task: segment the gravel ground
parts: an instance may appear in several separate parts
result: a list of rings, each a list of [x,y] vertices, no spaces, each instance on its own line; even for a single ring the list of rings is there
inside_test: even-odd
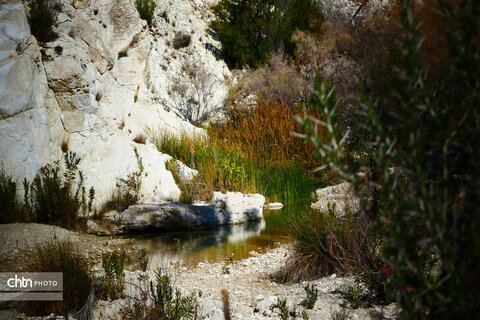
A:
[[[334,275],[313,281],[295,284],[281,284],[274,281],[273,276],[284,264],[292,247],[283,244],[262,254],[251,252],[252,257],[243,260],[220,263],[200,263],[194,267],[187,267],[180,263],[166,262],[163,268],[168,271],[175,286],[185,293],[202,292],[199,302],[202,319],[224,320],[221,290],[226,289],[229,293],[229,300],[232,319],[280,319],[280,310],[277,306],[278,299],[287,298],[287,306],[291,313],[291,319],[302,319],[301,315],[304,310],[302,303],[306,296],[304,288],[305,284],[313,284],[318,288],[319,292],[317,301],[312,309],[305,310],[310,319],[333,319],[332,315],[344,308],[348,315],[346,319],[379,319],[382,314],[386,318],[396,319],[399,309],[393,304],[386,306],[374,306],[368,309],[345,309],[346,303],[341,293],[344,286],[353,282],[352,277],[338,277]],[[21,271],[28,254],[36,244],[52,239],[69,240],[76,244],[84,255],[91,263],[93,270],[98,271],[98,263],[105,253],[129,248],[134,250],[133,242],[128,239],[114,239],[83,234],[48,225],[36,224],[9,224],[0,226],[0,271]],[[134,301],[128,298],[112,301],[104,301],[100,300],[95,303],[93,319],[122,319],[122,309]],[[135,271],[126,271],[126,297],[134,297],[139,284],[138,279],[140,275],[147,275],[154,280],[154,270],[145,272]],[[22,319],[22,315],[8,313],[16,319]],[[9,316],[0,312],[0,320],[4,316]]]
[[[0,271],[23,271],[26,267],[27,257],[36,245],[52,240],[68,240],[75,244],[79,247],[80,251],[91,265],[98,263],[104,254],[114,251],[120,251],[132,245],[134,241],[127,239],[112,239],[108,237],[100,237],[67,230],[61,227],[34,223],[17,223],[13,224],[0,224]]]
[[[202,292],[199,299],[201,319],[224,320],[221,293],[222,288],[228,290],[232,319],[280,319],[277,303],[279,298],[287,298],[287,306],[291,313],[291,319],[302,319],[303,306],[301,305],[306,296],[304,287],[307,283],[315,285],[319,290],[318,298],[313,308],[305,311],[310,319],[332,319],[333,314],[340,311],[346,303],[342,296],[341,291],[345,285],[354,282],[351,277],[338,277],[334,275],[313,281],[295,284],[281,284],[273,281],[272,275],[285,263],[290,247],[285,244],[261,254],[251,253],[255,256],[239,261],[234,261],[228,264],[216,263],[199,263],[195,268],[190,268],[180,265],[171,264],[164,267],[170,274],[175,287],[179,288],[183,293]],[[345,309],[348,315],[347,319],[380,319],[381,315],[387,318],[397,318],[398,308],[394,304],[381,307],[377,306],[367,309]],[[97,301],[94,311],[94,319],[120,319],[122,306],[128,305],[132,300],[125,299],[111,302],[103,301]],[[126,295],[130,297],[136,296],[134,288],[138,288],[139,283],[136,279],[141,275],[148,275],[152,280],[154,276],[153,271],[141,272],[127,272],[126,279]],[[224,273],[228,267],[228,274]]]

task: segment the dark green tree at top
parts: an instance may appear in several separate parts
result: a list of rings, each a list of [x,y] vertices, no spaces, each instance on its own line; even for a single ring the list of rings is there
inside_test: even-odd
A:
[[[257,67],[269,59],[271,50],[283,49],[287,55],[293,56],[295,49],[295,44],[290,40],[296,29],[318,35],[322,30],[322,25],[325,19],[321,10],[313,0],[289,0],[285,1],[275,0],[221,0],[213,9],[216,18],[211,24],[212,29],[216,32],[222,44],[223,51],[226,61],[231,68],[248,66]]]
[[[223,46],[223,51],[226,61],[231,68],[249,65],[255,67],[259,65],[269,58],[269,54],[272,48],[271,40],[272,32],[280,16],[280,12],[276,0],[221,0],[213,9],[216,19],[211,24],[212,29],[216,32]]]

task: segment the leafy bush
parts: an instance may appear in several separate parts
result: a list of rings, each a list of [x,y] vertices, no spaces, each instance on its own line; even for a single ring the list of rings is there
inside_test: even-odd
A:
[[[151,281],[148,289],[140,288],[148,295],[143,295],[145,298],[131,306],[126,308],[126,312],[125,319],[164,320],[190,320],[199,319],[199,309],[196,292],[185,296],[177,289],[174,288],[169,275],[165,273],[159,268],[155,273],[155,283]]]
[[[278,298],[277,305],[280,311],[279,317],[283,320],[287,320],[291,317],[289,315],[290,313],[290,312],[287,306],[287,298],[282,298],[284,299]]]
[[[51,29],[57,20],[57,12],[60,10],[61,6],[56,0],[27,0],[27,5],[29,9],[28,15],[28,19],[31,31],[38,41],[43,42],[48,42],[56,39],[59,36]]]
[[[92,291],[92,279],[89,273],[87,263],[71,242],[64,242],[52,241],[47,244],[35,247],[29,267],[32,272],[63,272],[63,301],[47,301],[35,302],[31,301],[25,305],[24,312],[30,315],[37,316],[44,316],[53,313],[59,315],[64,315],[71,314],[81,309],[85,304]]]
[[[154,13],[156,6],[155,0],[135,0],[135,5],[140,16],[140,18],[147,21],[148,25],[151,25],[153,21],[154,17]]]
[[[124,271],[125,261],[126,256],[124,251],[123,255],[119,255],[115,253],[108,254],[103,257],[102,264],[105,274],[100,279],[99,285],[97,288],[97,292],[98,296],[105,300],[115,300],[122,297],[125,283],[124,281],[125,275]]]
[[[422,35],[409,1],[401,1],[400,12],[402,29],[400,47],[400,74],[403,79],[400,87],[390,94],[401,112],[391,113],[392,109],[380,107],[364,88],[362,98],[365,118],[363,125],[367,130],[362,151],[365,156],[353,159],[345,146],[336,139],[334,109],[325,105],[327,118],[325,122],[329,127],[327,142],[319,142],[314,132],[315,124],[324,124],[307,119],[303,121],[309,138],[324,157],[329,166],[360,189],[361,181],[357,174],[363,166],[368,178],[368,201],[364,201],[364,210],[374,224],[380,242],[385,269],[376,271],[385,274],[395,291],[397,300],[402,308],[402,319],[439,319],[474,318],[480,310],[479,293],[480,273],[476,264],[480,256],[480,241],[478,231],[480,224],[478,204],[480,197],[480,173],[476,161],[480,155],[478,141],[480,132],[478,106],[480,102],[480,65],[474,62],[480,53],[477,39],[480,31],[478,17],[480,6],[479,1],[461,0],[452,2],[438,1],[439,12],[448,22],[439,36],[445,36],[447,49],[437,73],[442,76],[430,77],[426,70],[430,63],[426,63],[421,51]],[[387,112],[395,119],[396,127],[385,124],[383,112]],[[433,174],[430,169],[434,152],[439,155]],[[461,150],[461,161],[452,158],[452,150]],[[453,54],[461,47],[462,54]],[[451,148],[461,144],[464,148]]]
[[[74,152],[68,152],[64,154],[66,170],[62,177],[60,173],[60,168],[59,161],[55,162],[53,166],[48,164],[40,169],[37,175],[31,184],[26,178],[23,182],[24,194],[23,201],[20,201],[16,192],[16,182],[2,170],[0,170],[0,214],[0,222],[5,223],[25,221],[26,222],[39,222],[43,223],[56,224],[66,227],[73,227],[77,220],[79,214],[85,214],[95,211],[93,207],[93,201],[95,197],[95,192],[93,186],[89,191],[87,195],[82,172],[78,170],[79,159]]]
[[[83,184],[84,180],[83,173],[77,169],[81,159],[77,157],[75,153],[68,151],[64,156],[66,171],[61,178],[60,172],[59,161],[55,162],[53,166],[48,164],[40,169],[40,173],[36,176],[31,185],[30,199],[25,199],[25,207],[33,207],[36,217],[36,221],[44,223],[58,224],[67,227],[73,227],[80,212],[86,213],[91,211],[94,194],[93,188],[90,189],[88,202],[85,188]],[[25,182],[25,194],[28,195],[29,184]]]
[[[16,191],[16,182],[9,176],[6,173],[3,169],[0,169],[0,224],[9,223],[19,221],[19,203]]]

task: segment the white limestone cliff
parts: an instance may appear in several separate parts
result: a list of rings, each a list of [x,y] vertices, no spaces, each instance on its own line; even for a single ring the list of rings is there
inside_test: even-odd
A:
[[[203,134],[203,130],[192,126],[164,108],[164,102],[170,100],[169,91],[171,81],[188,78],[181,66],[192,61],[199,64],[220,80],[213,103],[219,103],[227,92],[223,80],[231,76],[224,62],[214,55],[219,45],[208,32],[209,9],[207,1],[158,1],[153,27],[148,27],[146,21],[141,20],[132,0],[63,0],[54,30],[59,36],[55,41],[41,44],[31,35],[26,14],[27,10],[20,0],[0,0],[0,163],[2,168],[16,179],[19,187],[24,177],[31,181],[41,166],[62,159],[61,142],[68,142],[68,148],[82,158],[79,167],[85,175],[85,187],[95,187],[95,206],[100,206],[116,188],[117,180],[138,169],[133,147],[137,149],[148,174],[142,184],[141,201],[152,202],[167,200],[178,200],[180,193],[171,173],[164,166],[169,157],[162,156],[148,140],[146,144],[134,143],[134,138],[150,129],[166,131],[175,134]],[[188,33],[192,39],[189,46],[176,49],[170,45],[178,32]]]

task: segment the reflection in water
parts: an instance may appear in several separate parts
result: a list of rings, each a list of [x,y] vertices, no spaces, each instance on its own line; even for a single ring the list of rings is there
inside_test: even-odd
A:
[[[196,265],[200,262],[223,262],[230,258],[238,260],[248,257],[250,251],[264,252],[267,247],[272,245],[276,242],[285,242],[287,216],[300,212],[302,208],[296,207],[273,211],[265,210],[263,221],[230,226],[224,226],[211,230],[204,230],[184,232],[176,232],[149,234],[137,235],[135,244],[140,248],[146,248],[150,259],[150,269],[155,269],[172,262],[182,260],[184,264],[191,266]]]

